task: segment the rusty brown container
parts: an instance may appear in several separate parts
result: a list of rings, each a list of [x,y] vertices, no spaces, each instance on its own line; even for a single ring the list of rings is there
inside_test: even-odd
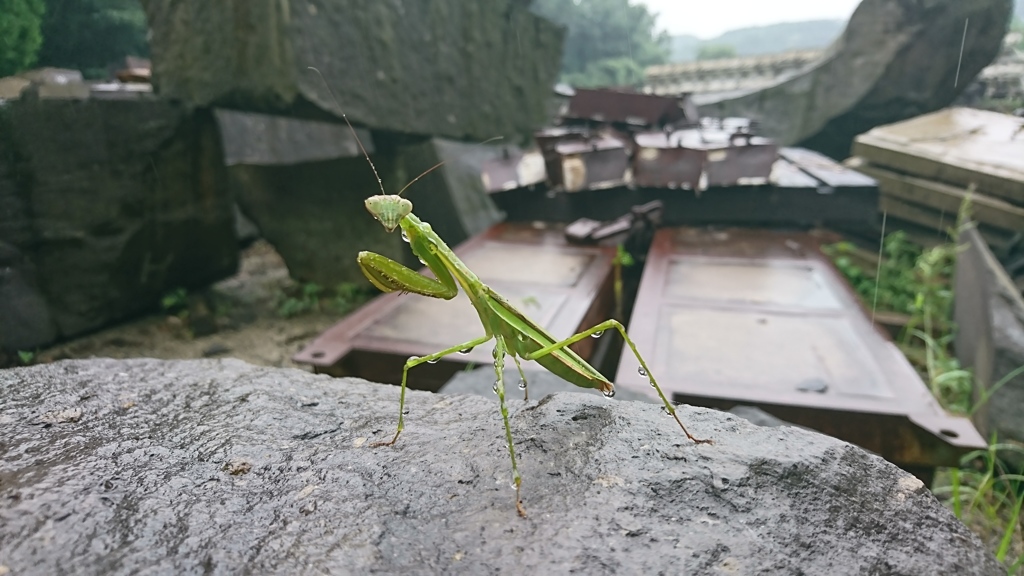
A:
[[[743,229],[710,230],[693,228],[661,229],[655,237],[641,281],[629,331],[658,380],[675,402],[724,409],[739,405],[756,406],[777,417],[852,442],[926,478],[935,466],[956,466],[963,453],[986,445],[969,419],[948,415],[938,404],[916,372],[884,332],[873,325],[869,314],[820,250],[820,235]],[[638,364],[628,349],[622,356],[615,383],[641,393],[653,393],[646,377],[638,374]]]

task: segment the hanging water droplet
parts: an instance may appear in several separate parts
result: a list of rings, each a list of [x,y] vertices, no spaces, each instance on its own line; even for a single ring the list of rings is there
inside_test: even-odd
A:
[[[523,380],[521,377],[518,384],[518,388],[521,390],[525,390],[527,387],[527,383],[524,378]]]
[[[407,243],[411,241],[410,240],[404,228],[401,232],[401,237],[403,241]]]
[[[597,338],[601,337],[604,333],[604,329],[600,331],[595,332],[590,336],[593,338]]]
[[[610,388],[602,392],[606,398],[613,398],[615,395],[615,390],[614,388]]]
[[[403,415],[408,415],[410,412],[410,410],[408,409],[404,409],[403,411]]]
[[[498,381],[495,381],[492,387],[492,389],[493,393],[497,394],[498,393],[499,385]]]
[[[639,366],[637,371],[640,376],[647,376],[647,372],[645,368],[643,366]]]
[[[428,360],[427,363],[432,364],[438,363],[437,362],[441,359],[439,358],[435,358]]]
[[[458,351],[458,353],[462,355],[466,355],[473,351],[473,347],[468,347],[470,348],[463,349]]]
[[[652,379],[650,380],[649,381],[650,385],[652,388],[656,388],[656,385],[654,380]]]

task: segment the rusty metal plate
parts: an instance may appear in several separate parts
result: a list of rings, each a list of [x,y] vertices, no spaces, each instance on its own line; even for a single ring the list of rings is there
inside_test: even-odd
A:
[[[818,248],[823,238],[814,234],[735,229],[714,232],[702,229],[663,229],[656,234],[643,275],[629,331],[663,387],[676,401],[724,409],[740,404],[757,406],[778,417],[850,441],[908,468],[956,465],[961,454],[986,444],[968,419],[947,415],[934,400],[924,383],[884,332],[876,328],[853,293]],[[628,350],[622,355],[616,383],[631,390],[653,394],[647,379],[638,373],[638,363]]]
[[[562,225],[499,224],[457,247],[455,252],[482,280],[504,296],[516,307],[561,339],[610,317],[613,305],[612,284],[612,264],[615,248],[596,246],[570,246],[565,239]],[[409,356],[423,356],[484,335],[480,320],[466,295],[460,293],[454,300],[446,301],[409,294],[383,294],[323,333],[292,358],[297,362],[311,364],[316,371],[339,376],[356,376],[379,382],[399,384],[404,363]],[[409,384],[411,388],[435,390],[468,363],[488,364],[492,361],[490,345],[484,345],[465,355],[454,354],[435,364],[422,364],[410,373]],[[591,356],[596,340],[587,339],[574,345],[573,349],[586,359]],[[542,369],[533,362],[525,362],[523,369]]]
[[[577,88],[569,101],[567,110],[563,115],[565,119],[604,123],[614,123],[637,127],[658,127],[673,124],[693,123],[697,121],[697,111],[688,96],[672,97],[604,89],[581,89]]]

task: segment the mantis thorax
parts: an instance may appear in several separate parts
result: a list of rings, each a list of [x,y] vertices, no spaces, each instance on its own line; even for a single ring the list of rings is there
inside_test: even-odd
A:
[[[413,207],[411,201],[398,195],[376,195],[370,197],[365,200],[365,206],[374,218],[380,222],[388,232],[392,232],[399,224],[402,219],[411,213]]]

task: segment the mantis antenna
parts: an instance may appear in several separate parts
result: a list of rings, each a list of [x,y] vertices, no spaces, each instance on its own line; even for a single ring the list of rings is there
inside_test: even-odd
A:
[[[380,177],[376,170],[374,165],[358,136],[354,128],[344,112],[333,90],[320,71],[314,67],[307,67],[318,74],[331,96],[335,104],[349,128],[360,149],[371,167],[383,195],[387,195]],[[405,185],[397,194],[399,196],[414,183],[424,176],[446,163],[442,161],[423,172]],[[478,144],[483,145],[504,138],[501,136],[495,136]]]
[[[319,75],[324,84],[327,88],[335,104],[349,128],[352,134],[364,156],[370,165],[377,180],[380,188],[383,195],[387,195],[380,177],[376,170],[374,165],[359,138],[354,128],[348,119],[331,87],[322,74],[316,67],[307,67]]]

